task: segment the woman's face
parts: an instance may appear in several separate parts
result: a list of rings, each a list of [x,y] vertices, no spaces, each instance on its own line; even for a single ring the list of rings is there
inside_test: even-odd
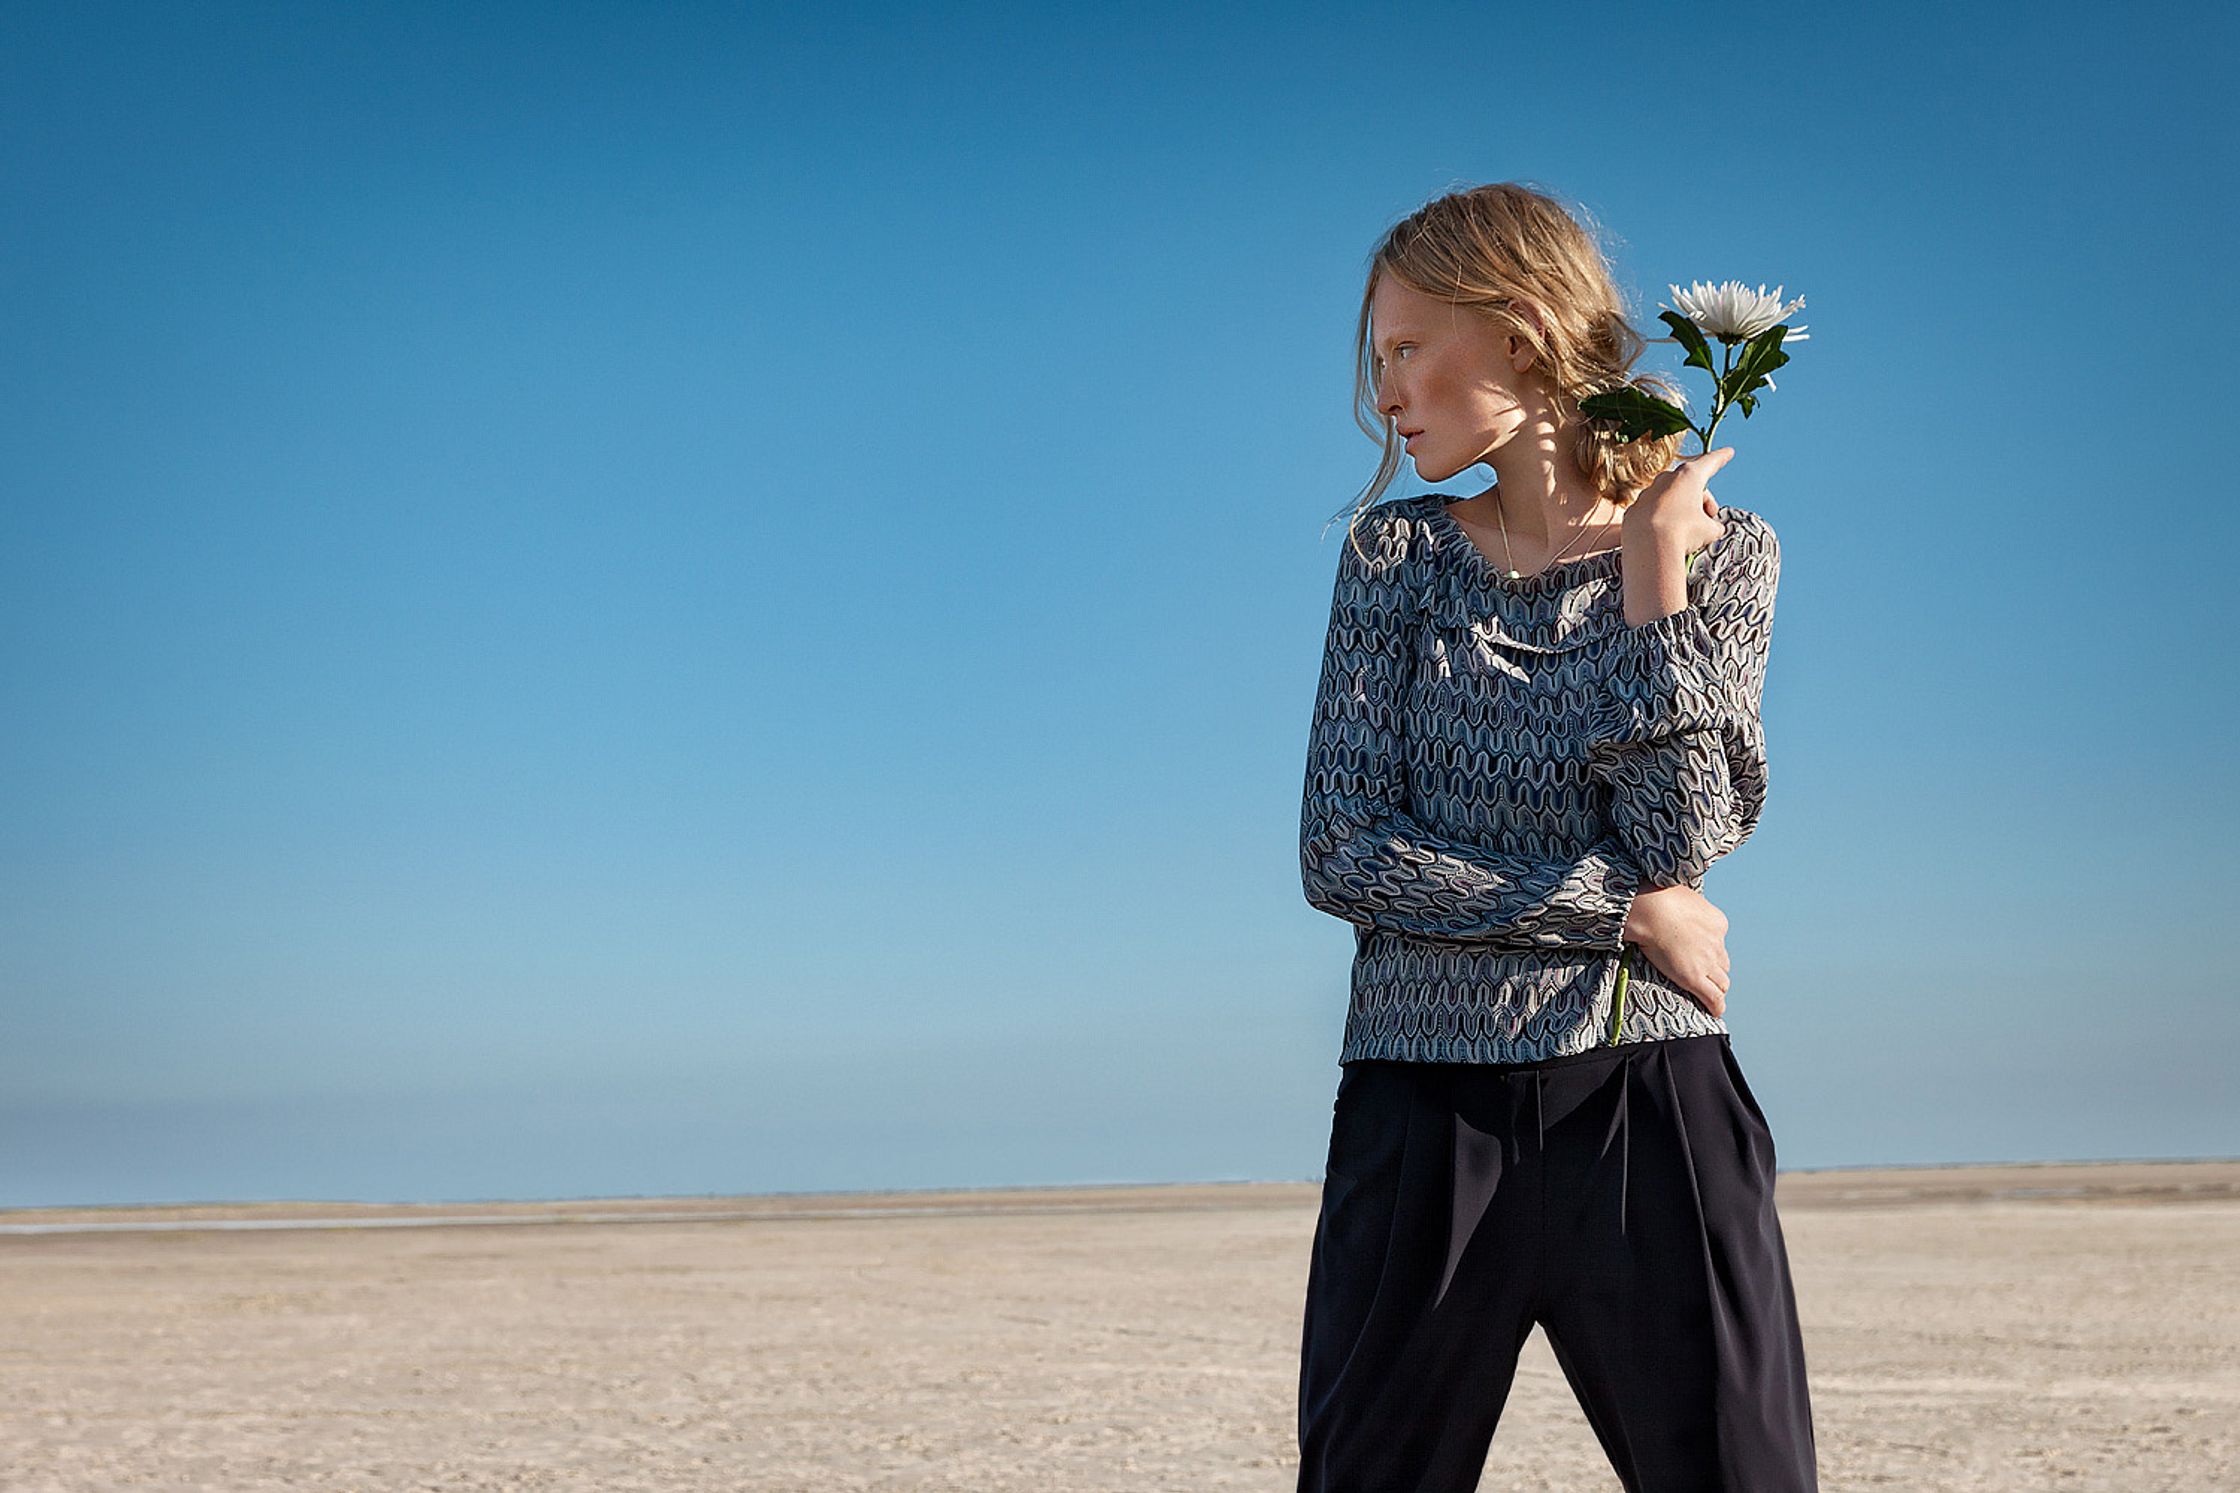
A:
[[[1532,392],[1517,363],[1531,358],[1527,347],[1470,309],[1422,294],[1388,274],[1380,275],[1371,296],[1372,350],[1376,358],[1378,408],[1404,437],[1420,479],[1439,482],[1481,461],[1528,423]]]

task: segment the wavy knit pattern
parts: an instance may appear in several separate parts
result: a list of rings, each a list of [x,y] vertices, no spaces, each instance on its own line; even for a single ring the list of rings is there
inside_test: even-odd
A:
[[[1726,531],[1695,556],[1684,610],[1637,627],[1625,621],[1619,550],[1570,559],[1511,581],[1481,553],[1446,508],[1450,496],[1434,493],[1381,503],[1363,515],[1341,551],[1306,763],[1299,846],[1307,902],[1356,926],[1356,948],[1341,1063],[1367,1058],[1488,1063],[1532,1061],[1606,1043],[1627,912],[1642,887],[1682,883],[1700,888],[1705,870],[1753,832],[1765,799],[1768,767],[1760,711],[1779,565],[1778,541],[1765,519],[1743,508],[1722,507]],[[1634,949],[1618,1042],[1657,1040],[1728,1030]]]

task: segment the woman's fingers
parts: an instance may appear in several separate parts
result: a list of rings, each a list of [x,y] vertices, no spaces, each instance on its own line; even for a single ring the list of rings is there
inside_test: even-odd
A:
[[[1723,1015],[1727,992],[1731,987],[1731,981],[1723,968],[1714,966],[1707,969],[1690,988],[1700,1004],[1714,1016]]]
[[[1718,505],[1708,486],[1709,479],[1735,455],[1735,447],[1722,447],[1690,458],[1684,464],[1689,480],[1703,482],[1702,496],[1706,515],[1717,517]]]

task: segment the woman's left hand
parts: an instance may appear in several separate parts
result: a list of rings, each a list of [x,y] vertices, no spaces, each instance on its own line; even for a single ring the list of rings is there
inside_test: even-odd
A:
[[[1731,459],[1735,448],[1723,447],[1685,459],[1652,480],[1624,511],[1623,539],[1632,548],[1646,546],[1691,554],[1705,547],[1726,531],[1724,521],[1717,517],[1718,506],[1708,490],[1708,479]]]

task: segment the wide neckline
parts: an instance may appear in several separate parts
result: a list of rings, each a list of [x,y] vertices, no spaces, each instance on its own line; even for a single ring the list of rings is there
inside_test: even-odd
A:
[[[1451,495],[1439,493],[1423,494],[1428,515],[1444,525],[1482,579],[1503,589],[1519,591],[1548,589],[1547,582],[1564,579],[1567,573],[1584,566],[1604,566],[1623,555],[1623,545],[1558,560],[1533,573],[1511,578],[1504,568],[1484,553],[1458,519],[1447,510]],[[1468,501],[1453,497],[1451,501]]]

